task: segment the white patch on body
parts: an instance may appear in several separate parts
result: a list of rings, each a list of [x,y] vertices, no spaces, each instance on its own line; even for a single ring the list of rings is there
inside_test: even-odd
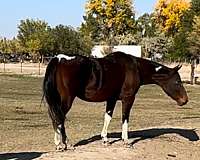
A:
[[[112,118],[109,114],[108,116],[108,113],[105,113],[104,121],[104,125],[101,133],[101,137],[104,139],[102,140],[106,142],[107,140],[107,130],[110,122]]]
[[[63,54],[60,54],[56,56],[59,60],[59,63],[62,58],[63,58],[67,60],[71,60],[77,58],[74,56],[71,57]]]
[[[62,143],[62,139],[61,130],[61,125],[58,125],[57,131],[55,131],[55,135],[54,139],[55,145],[58,145]]]
[[[155,68],[156,72],[157,72],[163,67],[161,66]]]
[[[127,120],[125,120],[122,126],[122,140],[128,140],[128,125]]]

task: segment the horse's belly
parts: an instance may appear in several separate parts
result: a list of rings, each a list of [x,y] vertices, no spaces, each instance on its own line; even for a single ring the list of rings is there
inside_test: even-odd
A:
[[[91,102],[102,102],[107,100],[111,97],[115,95],[118,95],[112,91],[114,90],[107,88],[108,89],[101,88],[103,89],[86,89],[84,93],[84,94],[79,95],[78,97],[82,99],[83,100]]]

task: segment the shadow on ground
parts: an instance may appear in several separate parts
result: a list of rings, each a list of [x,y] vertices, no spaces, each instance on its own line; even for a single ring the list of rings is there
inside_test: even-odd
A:
[[[173,128],[151,128],[153,129],[149,129],[134,131],[130,131],[129,133],[129,137],[130,139],[134,138],[136,140],[133,140],[130,144],[132,145],[142,140],[155,138],[156,137],[167,134],[177,134],[189,140],[190,141],[198,141],[199,139],[199,137],[195,130],[196,129],[191,129]],[[101,140],[101,136],[99,135],[97,135],[90,138],[83,140],[80,141],[74,145],[75,147],[88,144],[96,141]],[[120,140],[121,140],[121,132],[117,132],[113,133],[109,133],[108,135],[108,138],[116,138],[118,139],[111,142],[110,142],[111,144],[116,142]]]
[[[18,153],[0,153],[0,160],[12,160],[10,159],[17,160],[32,160],[39,157],[43,154],[45,153],[43,152],[20,152]]]

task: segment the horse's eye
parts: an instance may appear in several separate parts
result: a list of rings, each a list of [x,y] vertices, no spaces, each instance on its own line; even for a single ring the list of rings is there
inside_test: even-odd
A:
[[[175,81],[176,85],[181,85],[181,81]]]

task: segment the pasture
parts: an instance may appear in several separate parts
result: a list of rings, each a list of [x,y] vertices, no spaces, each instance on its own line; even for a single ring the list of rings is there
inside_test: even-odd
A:
[[[196,85],[185,85],[189,98],[189,103],[182,107],[178,107],[175,102],[168,97],[158,86],[152,85],[141,87],[138,94],[130,115],[129,132],[130,142],[135,147],[131,148],[125,148],[119,141],[121,130],[121,104],[118,102],[110,125],[108,130],[110,139],[113,145],[109,146],[102,146],[100,139],[100,135],[103,125],[103,120],[105,108],[105,103],[87,103],[80,100],[76,99],[66,119],[66,124],[67,134],[71,144],[78,148],[74,151],[67,151],[63,153],[55,153],[53,140],[54,134],[51,122],[47,112],[47,108],[44,104],[40,105],[42,94],[41,88],[43,78],[19,75],[0,74],[0,159],[7,159],[11,158],[20,159],[43,159],[47,156],[50,156],[46,159],[63,159],[61,158],[77,159],[77,154],[84,159],[94,159],[95,156],[104,159],[115,159],[105,154],[110,153],[117,158],[138,159],[166,159],[170,158],[179,159],[197,159],[200,155],[200,86]]]

